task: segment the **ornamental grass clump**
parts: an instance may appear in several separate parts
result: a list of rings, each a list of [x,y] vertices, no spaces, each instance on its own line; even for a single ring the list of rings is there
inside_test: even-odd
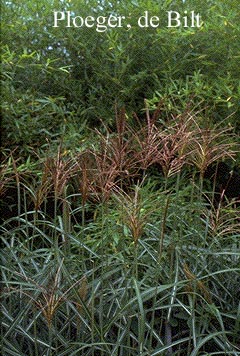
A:
[[[4,353],[21,356],[46,354],[67,356],[72,355],[100,356],[121,355],[128,356],[151,355],[192,356],[200,354],[239,354],[239,246],[239,208],[221,197],[219,205],[213,204],[214,190],[212,179],[205,186],[204,170],[216,159],[233,156],[233,137],[224,135],[222,143],[220,130],[202,128],[199,119],[190,112],[171,118],[164,126],[159,109],[151,115],[147,110],[145,122],[133,128],[127,122],[127,117],[123,110],[117,118],[115,131],[104,127],[103,132],[95,131],[94,144],[89,144],[87,149],[81,146],[75,156],[70,157],[59,147],[56,154],[49,154],[40,161],[30,177],[29,172],[15,161],[10,170],[3,168],[3,179],[12,178],[5,186],[12,183],[19,194],[20,209],[15,205],[14,217],[5,220],[1,228],[3,275],[3,294],[2,298],[3,314],[2,332]],[[152,169],[156,162],[159,171],[154,175]],[[204,184],[199,184],[199,175]],[[14,219],[18,224],[10,224]]]
[[[138,241],[142,236],[145,227],[148,222],[148,218],[152,211],[146,209],[141,194],[141,190],[140,186],[136,185],[132,192],[126,193],[122,190],[115,190],[115,198],[119,204],[121,208],[122,212],[121,216],[122,222],[125,226],[127,226],[130,232],[135,246],[138,244]]]
[[[209,128],[201,128],[195,117],[191,116],[189,120],[189,126],[192,127],[191,134],[191,138],[188,143],[186,147],[188,158],[188,162],[196,167],[200,173],[200,176],[203,177],[207,167],[217,161],[225,159],[233,159],[236,154],[237,150],[236,143],[231,128],[223,128],[219,127]]]
[[[148,107],[145,102],[146,108],[146,120],[144,125],[140,125],[140,128],[135,130],[132,137],[133,141],[133,147],[135,151],[135,159],[138,166],[140,170],[146,171],[147,168],[156,163],[157,163],[158,155],[161,145],[161,134],[159,129],[156,124],[157,117],[156,112],[159,113],[157,108],[151,116]],[[138,125],[140,121],[136,114],[135,117]]]
[[[95,134],[97,137],[97,145],[82,152],[77,157],[80,188],[84,203],[89,198],[98,201],[104,201],[108,200],[114,188],[122,186],[124,181],[129,179],[133,176],[136,169],[136,163],[133,150],[131,137],[132,133],[130,128],[126,123],[126,116],[123,110],[118,114],[116,116],[116,132],[112,132],[109,128],[105,127],[106,134],[104,134],[97,130],[95,130]]]
[[[217,242],[219,238],[223,238],[227,236],[237,236],[240,232],[240,228],[239,209],[231,202],[223,204],[220,199],[218,206],[211,205],[211,209],[207,211],[205,210],[202,217],[206,224],[206,228],[208,229],[208,233],[214,238],[215,242]]]
[[[44,169],[45,175],[49,177],[49,179],[52,184],[54,193],[54,197],[57,199],[62,197],[65,189],[68,184],[69,180],[76,174],[77,166],[76,162],[71,158],[67,158],[63,156],[61,145],[58,148],[57,156],[50,157],[52,156],[47,157],[44,163]],[[44,183],[45,179],[43,182]]]
[[[35,307],[39,309],[49,329],[54,328],[54,319],[58,310],[65,304],[69,302],[73,304],[77,308],[79,315],[83,314],[84,308],[83,304],[85,303],[88,291],[88,285],[86,275],[76,281],[72,281],[71,286],[66,286],[66,282],[64,279],[64,266],[63,268],[64,258],[59,263],[56,262],[55,270],[53,266],[50,272],[47,265],[45,272],[48,272],[43,276],[28,277],[24,271],[20,272],[14,271],[14,279],[19,281],[19,288],[14,286],[17,283],[9,283],[7,288],[4,290],[5,296],[12,294],[18,295],[21,299],[23,295],[26,305],[26,307],[30,313],[29,307],[32,306],[32,313],[36,312]],[[38,313],[34,317],[39,318]]]

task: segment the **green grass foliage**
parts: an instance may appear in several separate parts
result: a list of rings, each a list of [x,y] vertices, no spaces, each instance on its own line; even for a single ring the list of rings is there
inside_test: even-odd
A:
[[[222,129],[200,129],[197,117],[191,114],[178,117],[177,123],[164,127],[153,123],[154,116],[147,115],[147,123],[135,130],[127,126],[123,111],[117,118],[117,132],[96,133],[96,147],[84,149],[73,157],[69,156],[59,146],[57,154],[47,153],[41,161],[22,164],[12,155],[2,166],[2,209],[5,217],[1,225],[2,251],[2,338],[4,355],[137,355],[239,355],[239,276],[240,268],[239,231],[239,209],[234,202],[223,200],[223,195],[216,203],[213,188],[204,178],[204,172],[210,164],[220,159],[233,159],[235,149],[234,136]]]

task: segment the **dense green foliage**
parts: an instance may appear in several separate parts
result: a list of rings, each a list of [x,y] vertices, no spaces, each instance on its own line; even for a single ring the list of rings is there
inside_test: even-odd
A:
[[[153,1],[149,0],[113,1],[29,0],[23,1],[2,1],[2,128],[2,161],[0,169],[1,221],[2,317],[1,332],[3,356],[65,356],[173,356],[240,355],[240,350],[240,285],[239,156],[239,101],[240,97],[239,50],[239,5],[236,1]],[[53,10],[68,10],[82,16],[122,15],[128,19],[132,29],[117,28],[99,32],[94,29],[53,27]],[[203,24],[200,28],[166,28],[166,10],[193,11],[201,13]],[[135,21],[146,11],[161,18],[159,28],[140,28]],[[227,167],[225,171],[216,174],[218,167]],[[228,166],[217,164],[226,161]]]
[[[15,1],[2,1],[3,17],[2,36],[3,48],[3,126],[5,130],[4,145],[11,146],[22,144],[43,145],[46,139],[60,137],[68,131],[78,131],[85,119],[90,126],[99,125],[100,119],[108,124],[113,122],[116,107],[125,107],[130,116],[133,111],[139,112],[144,108],[143,99],[163,100],[169,112],[182,109],[190,104],[206,110],[206,120],[217,122],[231,115],[228,121],[235,127],[239,127],[239,42],[238,1],[209,2],[188,1],[184,4],[180,1],[164,1],[160,4],[155,1],[106,2],[94,1],[51,1],[43,0],[36,2],[29,0],[23,3]],[[128,31],[124,28],[117,28],[98,33],[95,29],[79,28],[53,27],[53,12],[57,10],[69,9],[79,15],[107,16],[111,13],[128,17],[132,28]],[[166,11],[173,10],[199,12],[204,24],[200,29],[192,28],[166,28]],[[139,28],[136,23],[139,16],[143,15],[147,9],[150,15],[157,15],[162,19],[158,28]],[[66,130],[66,121],[69,126]]]

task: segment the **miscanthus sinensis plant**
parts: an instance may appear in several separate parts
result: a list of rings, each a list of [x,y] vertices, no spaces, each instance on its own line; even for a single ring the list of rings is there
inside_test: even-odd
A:
[[[105,129],[105,134],[97,132],[96,145],[82,150],[76,155],[68,156],[60,146],[56,154],[48,154],[37,162],[20,163],[14,156],[14,151],[1,165],[1,184],[2,206],[1,235],[2,291],[1,302],[2,324],[1,331],[3,355],[111,356],[206,355],[240,355],[240,314],[239,310],[240,258],[239,240],[240,234],[239,209],[235,204],[223,200],[216,206],[213,201],[213,187],[204,183],[204,172],[209,164],[222,159],[234,157],[234,139],[225,129],[203,128],[192,112],[179,116],[164,126],[158,120],[160,113],[159,109],[151,115],[148,110],[146,125],[131,127],[126,121],[125,112],[118,114],[115,132]]]

